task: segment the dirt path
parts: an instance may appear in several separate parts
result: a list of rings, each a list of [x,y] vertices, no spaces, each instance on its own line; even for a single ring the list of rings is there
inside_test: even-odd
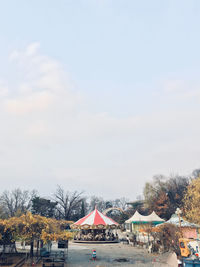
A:
[[[128,267],[132,266],[143,267],[151,267],[153,266],[152,262],[154,257],[146,252],[146,250],[135,248],[127,245],[119,244],[101,244],[91,245],[78,244],[70,243],[69,248],[68,256],[68,260],[67,267],[87,267],[91,266],[96,267],[102,267],[119,266]],[[97,259],[95,262],[91,260],[91,254],[93,248],[97,251]]]

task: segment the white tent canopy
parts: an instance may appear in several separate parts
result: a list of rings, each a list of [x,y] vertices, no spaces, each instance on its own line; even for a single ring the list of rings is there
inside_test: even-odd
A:
[[[148,216],[146,216],[141,215],[137,210],[132,217],[125,221],[125,223],[130,223],[134,221],[143,221],[145,216],[146,218]]]
[[[150,215],[147,216],[149,221],[156,222],[164,222],[165,220],[159,217],[155,212],[154,210]]]
[[[164,222],[164,219],[161,218],[153,211],[150,215],[146,216],[142,215],[137,211],[136,211],[133,216],[126,221],[124,222],[127,223],[135,223],[133,222],[141,223],[151,223],[156,222],[160,223]]]

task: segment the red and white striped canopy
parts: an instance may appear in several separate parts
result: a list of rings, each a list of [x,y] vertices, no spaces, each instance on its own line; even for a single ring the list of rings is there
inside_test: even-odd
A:
[[[91,213],[80,219],[72,225],[72,228],[89,229],[103,229],[116,228],[118,227],[118,223],[106,216],[100,212],[95,208]]]

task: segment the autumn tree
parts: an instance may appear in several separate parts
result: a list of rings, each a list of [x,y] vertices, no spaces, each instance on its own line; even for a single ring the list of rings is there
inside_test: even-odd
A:
[[[64,226],[72,222],[60,220],[60,221],[52,218],[48,218],[38,215],[34,215],[29,212],[19,217],[12,217],[6,220],[0,220],[0,238],[5,244],[6,238],[13,242],[20,238],[20,239],[29,241],[31,245],[30,248],[30,256],[33,257],[33,244],[36,240],[39,248],[39,241],[47,242],[49,241],[62,239],[67,240],[72,238],[72,233],[66,231]]]
[[[177,207],[181,207],[183,204],[183,198],[184,196],[190,181],[189,177],[185,177],[177,175],[176,176],[170,177],[167,182],[167,188],[166,186],[167,191],[167,195],[171,203],[172,207],[172,211],[174,214],[174,212]]]
[[[15,253],[16,251],[15,241],[16,235],[16,225],[13,225],[7,224],[7,220],[0,220],[0,245],[4,246],[3,247],[3,252],[5,252],[5,246],[10,246],[12,252],[13,249]]]
[[[149,211],[149,213],[153,211],[154,210],[159,216],[166,217],[165,211],[168,209],[169,203],[167,193],[166,183],[166,179],[164,176],[160,175],[158,176],[154,176],[153,178],[153,182],[149,182],[145,184],[144,193],[145,206]]]
[[[177,207],[181,208],[183,204],[182,201],[184,197],[185,192],[189,183],[189,178],[180,176],[175,176],[168,178],[161,175],[153,177],[153,182],[149,182],[145,184],[144,193],[145,206],[149,211],[150,212],[154,210],[158,215],[168,220],[175,211]]]
[[[195,223],[200,224],[200,211],[199,207],[200,199],[200,176],[199,178],[193,179],[187,188],[187,190],[184,199],[184,214],[187,220],[188,220]]]
[[[153,229],[153,231],[151,231],[151,236],[152,234],[155,240],[159,240],[165,252],[166,251],[173,251],[178,255],[180,255],[179,240],[180,237],[182,237],[182,234],[180,228],[174,225],[164,223],[166,224],[162,224],[156,229],[155,233]]]

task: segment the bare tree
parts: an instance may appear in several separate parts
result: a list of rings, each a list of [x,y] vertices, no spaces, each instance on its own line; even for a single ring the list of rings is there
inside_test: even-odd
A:
[[[112,205],[109,201],[105,201],[102,197],[92,196],[90,200],[89,207],[89,209],[90,211],[94,210],[95,207],[97,207],[99,211],[103,212],[106,208],[111,207],[112,207]]]
[[[85,199],[82,196],[83,192],[79,192],[75,191],[73,192],[65,191],[61,186],[57,186],[56,193],[55,191],[54,198],[57,203],[57,204],[56,208],[58,213],[58,217],[64,219],[68,220],[72,220],[77,217],[80,216],[81,204],[83,199]]]
[[[0,202],[0,219],[6,219],[7,217],[7,212],[6,212],[4,207]]]
[[[195,169],[192,173],[192,178],[196,178],[200,177],[200,167],[199,169]]]
[[[31,202],[32,198],[36,195],[36,191],[34,190],[30,192],[27,190],[22,191],[20,188],[17,188],[10,192],[11,191],[4,191],[0,197],[0,204],[3,210],[3,213],[7,215],[7,217],[11,217],[20,215],[24,213],[28,210],[29,210],[31,206]]]
[[[121,198],[117,199],[116,199],[112,201],[114,207],[117,207],[123,209],[121,210],[126,210],[127,208],[127,204],[129,201],[130,200],[124,197]]]

